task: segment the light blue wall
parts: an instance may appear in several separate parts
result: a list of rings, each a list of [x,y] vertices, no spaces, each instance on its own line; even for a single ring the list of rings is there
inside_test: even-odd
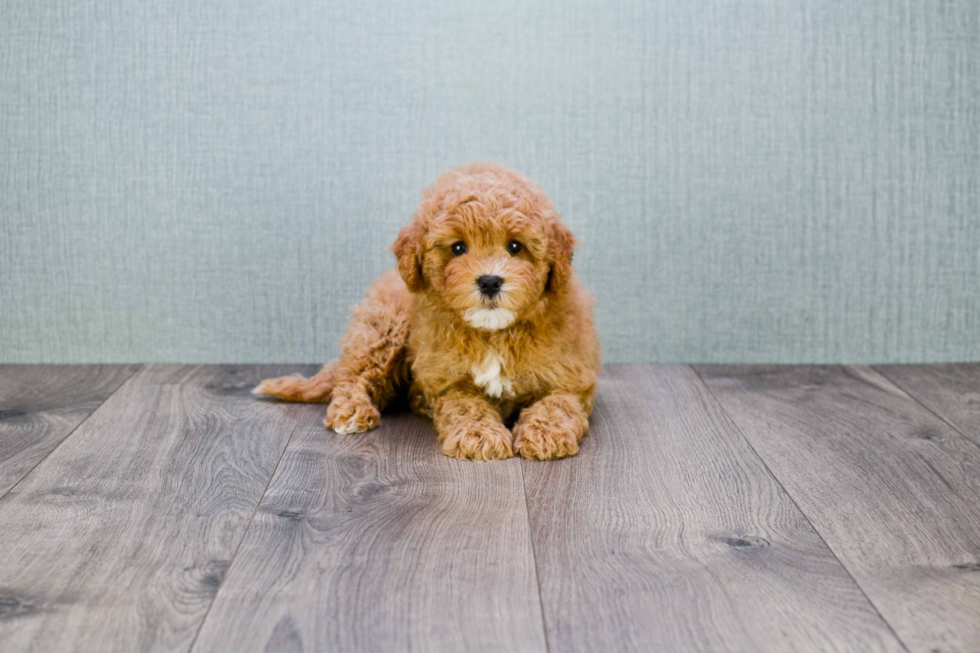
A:
[[[387,248],[412,213],[421,190],[445,167],[472,159],[495,159],[523,171],[543,185],[583,244],[576,256],[579,274],[596,296],[606,361],[896,362],[980,359],[980,4],[975,0],[740,0],[384,2],[10,0],[0,9],[0,362],[166,361],[321,361],[333,356],[349,310],[371,280],[394,262]]]

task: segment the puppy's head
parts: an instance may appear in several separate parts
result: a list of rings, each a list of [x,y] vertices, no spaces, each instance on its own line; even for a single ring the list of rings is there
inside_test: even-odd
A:
[[[411,292],[424,292],[447,308],[454,311],[473,328],[492,331],[506,328],[525,315],[547,294],[561,294],[570,278],[574,237],[559,221],[559,216],[542,190],[523,175],[492,164],[473,164],[445,172],[423,195],[420,207],[411,224],[403,228],[393,247],[401,275]]]

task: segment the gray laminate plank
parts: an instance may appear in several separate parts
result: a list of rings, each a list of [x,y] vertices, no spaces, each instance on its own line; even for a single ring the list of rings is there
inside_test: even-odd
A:
[[[0,632],[3,650],[187,651],[302,411],[302,407],[256,401],[248,392],[259,379],[288,371],[278,367],[149,366],[140,370],[0,502],[0,603],[3,607]]]
[[[874,368],[980,446],[980,363],[958,364],[908,365],[900,366],[878,366]]]
[[[738,432],[688,366],[615,366],[604,369],[591,431],[576,457],[556,462],[524,461],[527,494],[549,644],[554,651],[900,651],[899,641],[809,523]]]
[[[195,645],[194,651],[544,651],[545,647],[519,459],[480,464],[443,457],[430,421],[405,414],[385,416],[379,429],[360,435],[338,435],[322,427],[323,407],[310,406],[290,444]]]
[[[704,367],[697,369],[718,400],[909,649],[916,652],[980,651],[980,491],[980,448],[924,408],[876,371],[866,367]]]
[[[16,365],[0,364],[0,498],[24,477],[140,367],[135,365]]]

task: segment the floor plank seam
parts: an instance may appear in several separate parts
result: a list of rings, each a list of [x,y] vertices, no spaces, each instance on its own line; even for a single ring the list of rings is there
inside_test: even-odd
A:
[[[0,503],[7,496],[27,478],[45,461],[58,449],[84,424],[97,412],[117,393],[137,376],[137,374],[145,368],[145,365],[139,364],[132,372],[115,390],[108,395],[87,415],[73,428],[49,451],[4,493],[0,497]]]
[[[971,443],[975,440],[968,435],[957,425],[943,415],[929,407],[905,387],[886,373],[880,366],[870,366],[872,370],[878,373],[902,392],[911,400],[951,428],[957,433]]]
[[[547,625],[545,619],[545,611],[536,551],[533,526],[531,523],[529,503],[529,499],[527,493],[526,478],[524,465],[526,461],[522,458],[520,463],[522,478],[522,486],[525,500],[526,518],[533,562],[534,566],[536,585],[538,593],[540,612],[541,610],[541,620],[545,643],[546,651],[551,651],[548,635]]]
[[[232,568],[240,550],[246,539],[255,517],[278,470],[296,432],[302,423],[298,420],[290,434],[277,462],[257,503],[243,533],[242,537],[230,559],[221,584],[216,591],[203,617],[197,631],[188,648],[188,653],[192,652],[221,590],[224,585],[223,581],[229,577]]]
[[[882,621],[888,628],[905,651],[911,653],[909,647],[899,635],[891,623],[887,620],[848,567],[814,523],[810,516],[805,512],[779,478],[773,471],[766,460],[756,449],[752,443],[746,436],[722,403],[716,396],[699,372],[693,365],[689,366],[711,398],[729,421],[734,429],[754,454],[761,462],[771,477],[785,493],[796,508],[840,565]]]

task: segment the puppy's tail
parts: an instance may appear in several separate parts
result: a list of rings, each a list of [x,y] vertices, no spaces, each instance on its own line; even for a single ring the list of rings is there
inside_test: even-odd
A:
[[[328,363],[317,374],[309,378],[296,375],[264,380],[251,392],[258,396],[270,396],[289,402],[316,403],[327,403],[331,401],[333,389],[336,384],[335,363]]]

